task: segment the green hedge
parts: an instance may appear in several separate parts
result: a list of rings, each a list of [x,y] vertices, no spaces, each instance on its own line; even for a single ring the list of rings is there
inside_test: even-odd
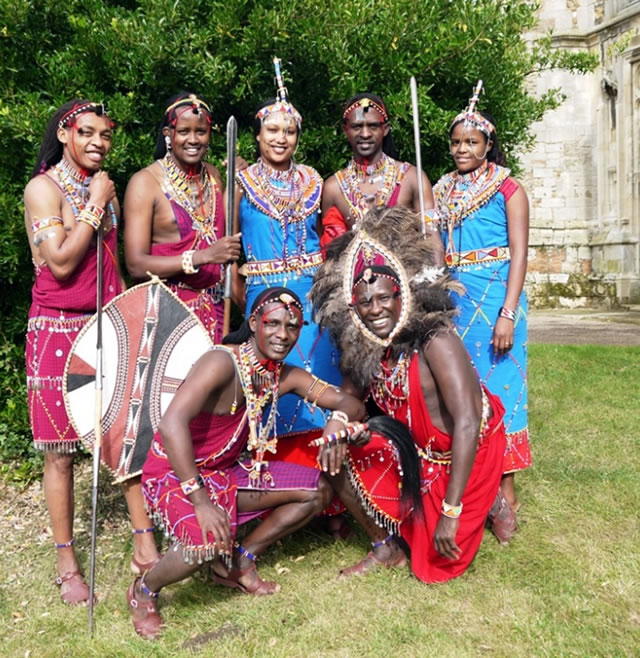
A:
[[[213,159],[220,160],[224,152],[224,127],[230,113],[239,121],[239,150],[248,161],[253,157],[253,141],[250,128],[255,104],[274,93],[271,57],[281,57],[290,97],[304,116],[303,135],[297,159],[313,165],[325,176],[342,166],[350,153],[340,127],[341,106],[350,95],[367,89],[383,95],[389,108],[396,143],[403,159],[414,159],[408,77],[415,75],[419,83],[423,164],[432,181],[449,168],[446,143],[447,126],[455,113],[465,106],[476,79],[483,78],[487,92],[481,104],[495,115],[505,150],[517,168],[516,153],[533,143],[529,126],[562,101],[561,90],[554,90],[537,99],[527,93],[526,73],[556,65],[582,73],[596,63],[587,53],[551,52],[549,38],[528,52],[521,35],[535,24],[535,3],[506,0],[223,0],[65,0],[0,0],[0,208],[4,229],[0,237],[0,284],[2,291],[0,326],[0,359],[3,365],[0,392],[0,461],[26,460],[17,477],[27,477],[33,463],[25,400],[23,345],[32,269],[24,231],[22,195],[47,120],[58,106],[75,95],[105,101],[118,126],[107,166],[122,196],[129,176],[151,161],[156,129],[168,97],[181,89],[195,90],[212,105],[214,116]]]

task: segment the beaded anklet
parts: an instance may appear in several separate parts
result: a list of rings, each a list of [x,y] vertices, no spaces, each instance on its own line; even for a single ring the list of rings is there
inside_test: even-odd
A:
[[[68,542],[64,543],[57,544],[59,543],[55,543],[55,548],[58,549],[66,548],[71,547],[74,545],[75,541],[75,537],[71,537],[73,538]]]
[[[144,594],[154,599],[158,597],[159,592],[153,592],[148,588],[144,582],[144,574],[140,579],[140,588]]]
[[[140,529],[132,528],[132,534],[143,534],[147,533],[152,532],[155,530],[155,526],[151,526],[151,527]]]
[[[241,556],[246,557],[254,563],[257,558],[257,556],[247,550],[239,544],[236,544],[235,549],[239,552]]]
[[[382,546],[387,545],[394,538],[394,534],[389,534],[385,539],[375,542],[371,542],[372,547],[375,549]]]

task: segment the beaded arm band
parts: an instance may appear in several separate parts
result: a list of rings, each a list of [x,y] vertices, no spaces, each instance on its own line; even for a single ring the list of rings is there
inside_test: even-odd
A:
[[[185,274],[194,274],[198,272],[200,268],[195,268],[193,261],[193,257],[196,250],[187,250],[182,253],[182,269]]]
[[[205,487],[205,483],[203,478],[201,474],[198,474],[197,476],[188,480],[180,482],[180,486],[183,493],[187,496],[199,489]]]
[[[441,513],[449,518],[456,519],[460,517],[462,511],[463,505],[462,503],[456,506],[448,504],[443,498],[442,503]]]
[[[329,421],[335,421],[341,423],[347,429],[349,425],[349,419],[348,415],[344,412],[337,410],[333,410],[330,414],[328,418]]]
[[[512,321],[515,321],[516,317],[516,312],[504,306],[502,306],[499,311],[499,317],[505,318]]]
[[[105,210],[95,204],[87,204],[85,207],[76,218],[76,222],[81,222],[89,225],[96,232],[100,226]]]
[[[35,216],[32,225],[33,238],[34,246],[39,246],[44,241],[56,235],[56,229],[60,227],[64,228],[64,223],[61,217],[56,216],[53,216],[40,219]]]

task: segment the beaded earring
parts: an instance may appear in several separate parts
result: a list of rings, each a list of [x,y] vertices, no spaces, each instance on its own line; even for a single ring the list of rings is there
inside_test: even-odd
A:
[[[171,151],[172,147],[171,144],[171,140],[169,135],[165,135],[164,138],[167,151]]]

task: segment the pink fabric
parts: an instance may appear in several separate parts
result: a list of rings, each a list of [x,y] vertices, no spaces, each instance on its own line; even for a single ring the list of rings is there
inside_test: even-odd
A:
[[[62,393],[62,382],[65,364],[72,345],[78,334],[96,310],[97,266],[97,250],[90,246],[84,257],[70,277],[63,281],[56,279],[46,265],[36,268],[35,281],[32,290],[32,304],[30,308],[25,351],[29,412],[34,444],[38,450],[68,453],[76,450],[80,441],[67,416]],[[116,249],[117,231],[112,229],[104,238],[103,265],[103,304],[110,302],[121,290],[113,255]]]
[[[242,406],[234,415],[219,416],[202,412],[190,422],[190,428],[196,465],[205,482],[211,500],[225,509],[230,517],[233,537],[238,525],[264,514],[264,510],[241,514],[237,510],[237,489],[250,489],[248,476],[250,461],[238,461],[239,456],[246,448],[248,437],[248,425],[246,421],[246,407]],[[187,555],[201,559],[212,559],[213,537],[209,537],[204,542],[191,500],[181,490],[179,479],[173,471],[163,446],[160,434],[156,433],[142,473],[142,482],[145,501],[156,522],[162,525],[167,534],[182,544]],[[320,474],[317,470],[294,464],[272,461],[263,470],[271,475],[273,484],[264,485],[269,491],[290,490],[316,490]]]

